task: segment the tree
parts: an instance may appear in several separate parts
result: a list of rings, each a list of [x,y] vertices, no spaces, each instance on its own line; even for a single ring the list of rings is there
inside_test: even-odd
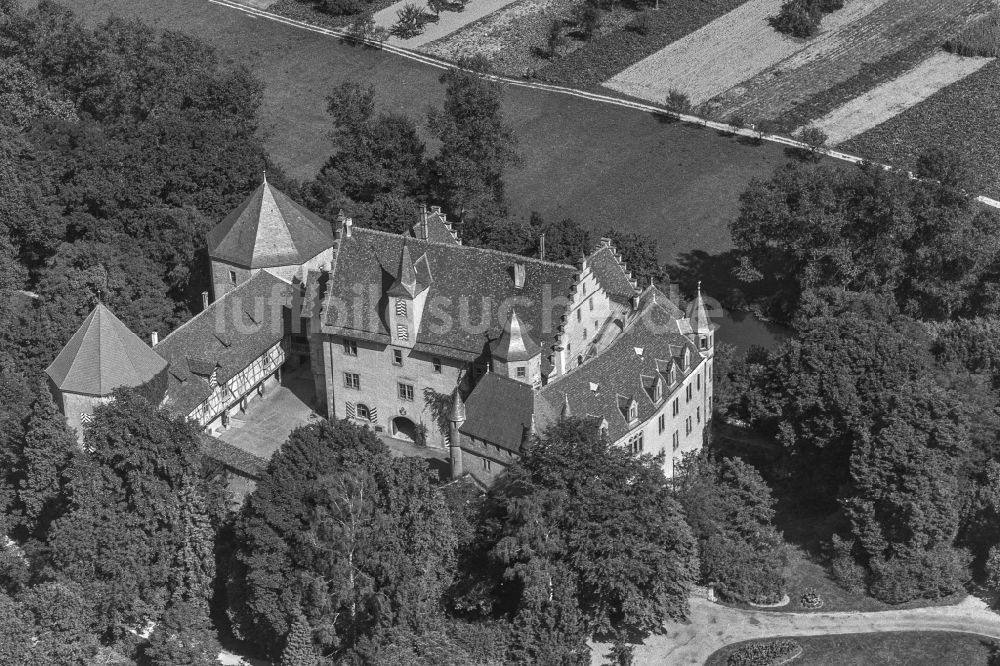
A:
[[[583,637],[593,632],[623,631],[645,633],[656,630],[668,618],[684,618],[687,612],[687,593],[695,574],[695,542],[667,488],[660,461],[650,456],[639,457],[602,439],[594,422],[588,419],[565,419],[552,426],[509,471],[506,480],[489,492],[488,543],[492,543],[491,558],[506,584],[497,591],[501,607],[513,608],[517,631],[565,646],[564,652],[573,654]],[[523,637],[517,644],[524,646],[530,643]]]
[[[480,64],[467,61],[468,69],[452,68],[440,78],[446,86],[446,97],[443,109],[429,112],[427,125],[442,143],[439,154],[430,162],[432,193],[448,213],[462,225],[468,217],[495,219],[506,214],[506,203],[503,173],[518,161],[516,134],[503,117],[501,106],[502,96],[499,84],[485,80],[477,74]],[[463,240],[474,244],[477,239],[463,232]]]
[[[692,108],[692,104],[689,96],[680,90],[674,89],[670,89],[665,100],[665,105],[668,110],[680,114],[687,114],[691,112]]]
[[[97,631],[93,618],[93,597],[87,597],[85,588],[71,583],[49,582],[34,586],[24,591],[19,597],[26,618],[32,626],[33,642],[31,652],[36,664],[58,664],[68,666],[89,666],[98,650]]]
[[[370,9],[362,12],[357,15],[348,28],[348,33],[351,38],[358,43],[362,43],[367,39],[373,36],[376,26],[374,18],[374,14]]]
[[[599,7],[588,0],[586,0],[574,9],[574,19],[584,39],[588,41],[593,38],[594,35],[600,27],[602,22],[602,13]]]
[[[213,536],[200,475],[201,457],[197,430],[193,424],[156,409],[132,390],[118,390],[113,403],[97,408],[83,442],[90,455],[76,457],[69,472],[68,499],[71,509],[54,522],[48,540],[48,562],[60,580],[73,581],[84,589],[86,598],[96,601],[95,617],[101,633],[117,634],[129,627],[141,626],[149,618],[158,618],[170,602],[203,602],[209,598],[214,571]]]
[[[370,430],[344,421],[319,423],[297,429],[272,460],[256,491],[249,497],[236,522],[233,570],[229,583],[230,612],[241,635],[273,654],[285,641],[291,620],[300,608],[313,628],[315,645],[326,652],[367,659],[391,627],[398,626],[422,632],[439,614],[441,595],[452,577],[455,543],[448,510],[439,490],[432,486],[425,462],[414,459],[394,459]]]
[[[412,3],[407,3],[397,11],[397,20],[392,29],[393,34],[403,39],[407,39],[418,36],[423,30],[424,18],[424,10],[417,5]]]
[[[566,45],[566,37],[563,31],[563,19],[556,18],[550,22],[547,34],[547,46],[549,58],[553,59],[558,56],[560,51]]]
[[[820,151],[824,148],[828,139],[827,134],[821,129],[815,126],[810,125],[802,129],[799,134],[799,139],[808,146],[810,156],[815,160],[819,158]]]
[[[281,654],[280,666],[318,666],[319,661],[313,646],[312,631],[304,615],[299,611],[295,616],[288,634],[284,648]]]
[[[621,255],[622,260],[640,286],[645,286],[651,280],[658,283],[666,281],[668,277],[666,270],[658,262],[658,250],[656,241],[652,238],[639,233],[623,231],[615,228],[610,228],[605,232],[605,236],[611,239],[612,243]]]
[[[208,615],[207,605],[182,601],[169,605],[149,638],[149,642],[143,649],[144,655],[151,666],[213,666],[218,663],[218,656],[221,648],[215,636],[214,629]]]
[[[720,583],[723,593],[738,599],[762,602],[780,598],[784,582],[781,572],[784,559],[782,538],[773,526],[774,502],[770,490],[758,472],[751,466],[735,458],[712,459],[705,453],[685,455],[675,466],[675,473],[671,483],[674,495],[683,509],[693,533],[699,544],[700,580],[702,584]]]
[[[439,17],[442,10],[447,9],[449,5],[447,0],[427,0],[427,5],[434,13],[436,17]]]
[[[532,212],[529,223],[536,235],[545,235],[545,259],[551,261],[570,264],[575,264],[582,257],[590,253],[593,248],[588,230],[570,218],[566,218],[558,222],[546,223],[540,214]]]

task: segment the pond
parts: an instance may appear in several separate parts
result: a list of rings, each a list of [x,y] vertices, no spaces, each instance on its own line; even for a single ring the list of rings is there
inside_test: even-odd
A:
[[[731,311],[727,310],[722,314],[712,318],[720,327],[716,334],[716,342],[731,344],[737,348],[737,352],[741,354],[750,347],[756,345],[771,350],[793,334],[789,328],[761,320],[751,313]]]

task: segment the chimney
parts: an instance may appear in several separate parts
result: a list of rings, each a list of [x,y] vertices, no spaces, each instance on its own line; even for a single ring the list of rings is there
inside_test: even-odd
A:
[[[422,240],[428,240],[429,235],[427,217],[427,209],[425,205],[421,205],[421,217],[420,232]]]
[[[154,347],[158,344],[159,340],[158,333],[157,331],[153,331],[151,334],[151,346],[155,346]]]
[[[203,311],[208,309],[210,301],[209,300],[209,295],[208,291],[204,291],[200,294],[202,295],[202,299]]]
[[[525,286],[525,264],[522,262],[518,262],[513,265],[514,288],[521,289]]]
[[[352,230],[353,222],[351,217],[345,217],[343,221],[343,236],[349,239],[352,235]]]
[[[545,234],[544,232],[539,236],[539,241],[538,248],[539,258],[543,260],[545,259]]]
[[[631,303],[632,309],[637,311],[639,307],[640,298],[638,294],[633,294],[631,299]]]

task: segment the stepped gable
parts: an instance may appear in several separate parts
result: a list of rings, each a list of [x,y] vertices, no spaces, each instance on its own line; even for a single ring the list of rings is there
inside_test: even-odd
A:
[[[621,304],[629,304],[633,296],[638,294],[639,290],[635,281],[616,252],[609,239],[602,239],[601,243],[595,251],[585,259],[591,268],[597,280],[612,300]]]
[[[45,371],[57,388],[63,392],[95,396],[107,396],[120,387],[137,387],[151,381],[167,367],[167,361],[132,332],[105,306],[99,303]]]
[[[640,297],[638,313],[629,320],[620,336],[598,355],[567,374],[555,378],[540,390],[539,396],[552,414],[568,408],[573,415],[604,415],[608,424],[608,437],[612,442],[629,433],[629,425],[621,410],[620,398],[637,400],[639,421],[644,422],[653,416],[657,407],[648,390],[650,377],[663,376],[663,395],[666,399],[683,378],[700,369],[703,358],[692,341],[680,332],[679,312],[659,290],[650,286]],[[690,351],[691,363],[687,371],[682,370],[680,361],[685,348]],[[670,383],[670,365],[676,367],[676,382]]]
[[[215,371],[218,384],[223,384],[248,366],[274,344],[281,340],[290,321],[290,308],[295,290],[293,286],[265,271],[261,271],[207,308],[163,339],[154,349],[169,361],[166,407],[176,413],[186,415],[211,395],[210,375]]]
[[[418,283],[427,284],[429,291],[414,350],[470,361],[480,358],[486,351],[488,342],[501,337],[509,312],[496,312],[501,303],[515,303],[522,326],[541,347],[545,357],[555,344],[559,323],[565,311],[577,268],[503,252],[447,243],[436,243],[369,229],[354,228],[350,235],[341,235],[322,320],[324,332],[388,344],[390,337],[383,315],[387,292],[397,279],[404,237],[415,268]],[[524,264],[524,287],[516,288],[514,278],[514,265]],[[545,330],[546,316],[543,305],[546,301],[552,305]],[[447,326],[440,315],[445,312],[451,317],[451,325]],[[463,326],[459,320],[466,315],[469,326]],[[338,295],[340,308],[335,307],[333,295]],[[490,309],[488,316],[483,314],[484,302]],[[354,299],[362,299],[360,309]]]
[[[462,244],[458,234],[439,207],[433,205],[429,210],[425,209],[420,210],[418,221],[409,229],[409,235],[417,239],[456,245]]]
[[[309,211],[269,184],[266,180],[234,211],[209,232],[207,241],[209,257],[252,269],[302,264],[333,245],[333,235],[330,223]]]
[[[467,419],[459,428],[460,432],[480,440],[489,442],[514,453],[520,453],[522,444],[530,431],[534,409],[534,392],[531,386],[519,381],[492,373],[488,373],[481,378],[465,403]]]

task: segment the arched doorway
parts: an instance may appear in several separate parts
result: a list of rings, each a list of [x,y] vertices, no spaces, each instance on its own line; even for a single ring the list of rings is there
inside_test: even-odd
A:
[[[416,426],[412,420],[402,416],[392,419],[392,436],[398,439],[402,439],[412,442],[416,441]]]

